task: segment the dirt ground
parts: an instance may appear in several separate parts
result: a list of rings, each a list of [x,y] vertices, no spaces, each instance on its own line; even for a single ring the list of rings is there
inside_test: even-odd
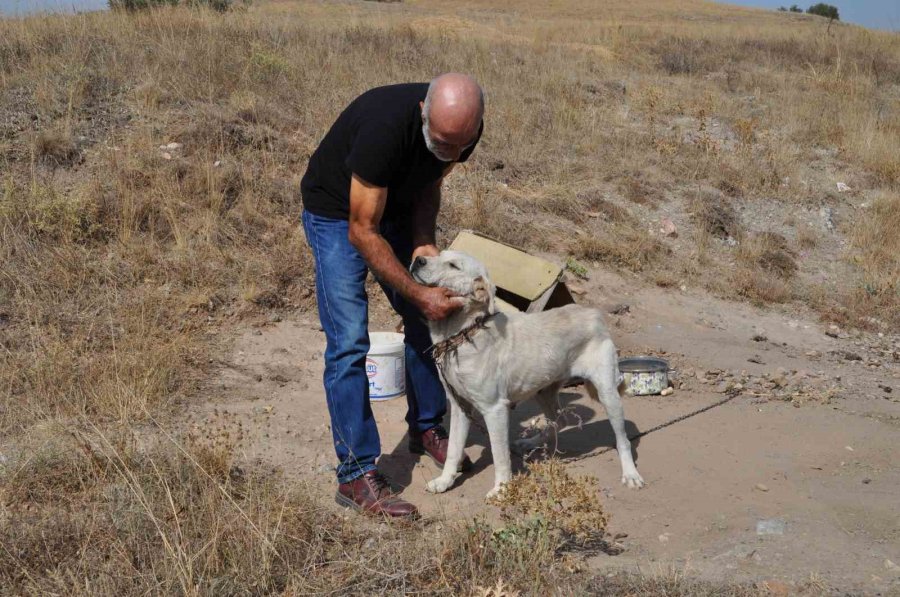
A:
[[[721,387],[698,379],[696,372],[729,372],[753,381],[786,375],[816,381],[803,392],[778,398],[747,390],[727,404],[634,441],[638,467],[648,485],[638,492],[619,485],[619,463],[614,451],[569,464],[571,472],[597,476],[613,533],[626,533],[622,554],[593,556],[588,563],[598,570],[623,569],[662,574],[677,570],[709,580],[805,582],[817,581],[836,591],[869,594],[900,594],[900,361],[897,337],[845,334],[796,313],[772,312],[684,291],[645,286],[636,279],[594,269],[589,282],[579,281],[578,302],[607,309],[615,303],[629,304],[628,313],[606,315],[621,355],[664,354],[679,372],[676,393],[667,397],[627,397],[624,404],[630,435],[722,398]],[[334,490],[334,458],[321,379],[324,339],[315,312],[305,312],[237,332],[235,347],[208,390],[210,400],[190,406],[188,424],[205,431],[221,426],[242,428],[241,454],[248,467],[264,463],[282,468],[290,480],[314,486],[328,502]],[[477,465],[448,492],[437,497],[424,492],[425,482],[439,472],[434,464],[407,452],[404,423],[405,401],[403,397],[373,405],[384,445],[380,467],[427,516],[450,520],[498,514],[483,499],[494,481],[487,439],[473,427],[467,451]],[[614,444],[612,432],[599,405],[590,402],[580,387],[564,391],[562,399],[582,421],[581,428],[571,427],[560,434],[559,448],[567,457]],[[371,330],[392,330],[397,322],[377,288],[372,288]],[[524,422],[539,411],[529,402],[513,411],[513,435],[523,432]],[[773,519],[784,523],[781,534],[759,534],[757,523]]]

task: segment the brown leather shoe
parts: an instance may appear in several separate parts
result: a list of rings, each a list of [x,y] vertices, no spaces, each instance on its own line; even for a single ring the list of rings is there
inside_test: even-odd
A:
[[[418,516],[418,510],[414,505],[397,496],[390,488],[388,481],[376,470],[372,470],[346,483],[339,484],[338,490],[335,497],[336,502],[340,505],[373,515],[381,515],[394,518],[405,517],[414,518]]]
[[[442,426],[438,425],[420,434],[415,434],[411,432],[408,447],[410,452],[416,454],[426,454],[432,458],[442,468],[446,460],[447,452],[449,441],[447,432]],[[468,456],[464,454],[463,460],[459,467],[459,471],[470,470],[472,463]]]

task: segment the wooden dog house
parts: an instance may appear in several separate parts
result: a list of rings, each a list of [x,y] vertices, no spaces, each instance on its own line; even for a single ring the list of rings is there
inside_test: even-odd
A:
[[[537,312],[574,303],[574,299],[562,279],[563,268],[547,260],[531,255],[520,249],[471,231],[461,231],[449,248],[467,253],[480,261],[485,265],[491,280],[497,288],[496,305],[502,311],[523,311],[529,313]]]

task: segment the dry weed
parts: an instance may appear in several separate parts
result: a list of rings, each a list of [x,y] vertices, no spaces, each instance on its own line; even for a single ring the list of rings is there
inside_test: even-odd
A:
[[[570,248],[576,256],[582,259],[597,261],[610,265],[627,269],[638,272],[649,268],[655,264],[668,253],[669,249],[660,241],[645,231],[621,226],[614,225],[603,232],[590,236],[581,238]]]
[[[76,162],[79,158],[79,152],[75,142],[71,135],[57,130],[46,130],[39,133],[35,139],[33,147],[34,152],[37,158],[55,166],[70,166]]]
[[[731,238],[735,240],[741,240],[743,231],[739,216],[725,198],[709,192],[705,192],[698,195],[691,204],[691,216],[699,230],[706,234],[722,239]]]
[[[583,547],[602,543],[605,537],[608,518],[598,497],[597,480],[590,477],[573,478],[567,473],[564,465],[555,459],[529,463],[527,473],[516,475],[504,488],[501,494],[492,501],[501,508],[503,519],[507,526],[494,532],[499,541],[517,541],[521,533],[545,533],[552,539],[554,551],[575,547]]]
[[[754,235],[740,245],[738,252],[738,260],[749,267],[755,267],[766,273],[788,280],[794,276],[798,268],[794,258],[796,254],[789,247],[786,238],[778,233],[770,232],[762,232]]]

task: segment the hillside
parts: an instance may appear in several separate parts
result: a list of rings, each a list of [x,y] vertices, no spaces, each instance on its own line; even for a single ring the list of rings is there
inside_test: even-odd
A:
[[[309,321],[315,313],[310,256],[298,225],[300,176],[318,141],[347,102],[368,87],[455,70],[474,74],[488,93],[485,132],[473,159],[448,179],[440,223],[442,242],[469,227],[589,272],[579,302],[619,301],[610,288],[693,305],[695,300],[766,321],[800,321],[827,329],[842,343],[828,348],[878,354],[879,366],[846,374],[842,393],[862,399],[897,377],[900,296],[900,36],[800,15],[738,8],[694,0],[376,2],[272,1],[225,13],[174,8],[131,14],[109,12],[0,21],[0,521],[0,586],[4,594],[153,592],[194,594],[407,591],[472,593],[501,581],[524,591],[598,589],[590,570],[529,543],[499,546],[482,526],[383,530],[384,550],[371,556],[371,530],[350,525],[302,481],[286,485],[280,473],[241,461],[239,432],[229,425],[183,434],[185,416],[215,408],[224,364],[232,363],[235,341],[285,320]],[[756,585],[694,585],[675,577],[628,577],[632,591],[755,595]],[[616,340],[631,349],[653,344],[625,324]],[[807,403],[820,416],[829,401]],[[378,323],[391,323],[378,303]]]

